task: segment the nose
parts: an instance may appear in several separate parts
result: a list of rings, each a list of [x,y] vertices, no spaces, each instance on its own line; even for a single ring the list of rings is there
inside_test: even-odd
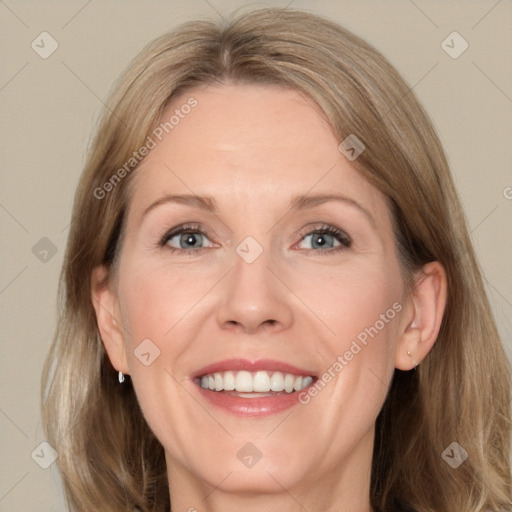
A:
[[[276,275],[276,269],[272,268],[269,251],[265,251],[254,261],[249,263],[235,253],[234,260],[234,267],[228,275],[223,287],[219,306],[217,312],[217,322],[222,329],[240,333],[254,334],[260,330],[264,331],[268,330],[279,331],[287,328],[293,323],[293,312],[292,308],[293,294]]]

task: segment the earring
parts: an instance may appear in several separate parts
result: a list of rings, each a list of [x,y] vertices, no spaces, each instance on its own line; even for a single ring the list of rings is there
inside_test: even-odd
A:
[[[418,364],[416,363],[415,362],[413,358],[414,367],[413,370],[412,368],[413,372],[415,372],[417,368]],[[412,353],[409,351],[407,351],[407,353],[412,359]]]
[[[125,379],[123,373],[119,371],[118,373],[118,377],[119,383],[123,383]]]

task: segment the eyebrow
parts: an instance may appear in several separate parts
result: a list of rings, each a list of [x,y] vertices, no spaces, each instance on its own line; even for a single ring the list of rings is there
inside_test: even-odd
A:
[[[371,213],[357,201],[351,198],[338,194],[329,194],[300,195],[294,198],[290,203],[290,209],[293,211],[309,208],[331,201],[337,201],[347,203],[358,209],[360,211],[368,218],[373,227],[376,227],[375,220]]]
[[[358,202],[351,198],[338,194],[318,194],[310,195],[306,194],[297,196],[290,201],[288,211],[297,211],[303,209],[311,208],[330,201],[337,201],[347,203],[358,209],[367,217],[371,224],[375,227],[375,220],[371,213]],[[217,204],[214,198],[210,196],[200,196],[192,194],[167,194],[154,202],[147,207],[142,214],[142,218],[155,208],[163,204],[173,203],[180,204],[201,209],[216,214],[218,211]]]
[[[189,194],[182,194],[178,195],[174,194],[167,194],[154,202],[146,208],[142,214],[143,217],[147,215],[153,209],[163,204],[171,203],[175,203],[206,210],[213,213],[217,213],[216,200],[210,196],[201,196]]]

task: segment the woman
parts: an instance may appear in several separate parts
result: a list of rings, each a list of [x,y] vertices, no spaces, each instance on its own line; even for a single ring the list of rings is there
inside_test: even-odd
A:
[[[417,99],[391,65],[370,45],[334,23],[300,11],[261,8],[220,27],[208,22],[190,22],[149,44],[115,85],[77,189],[61,287],[61,318],[44,374],[43,413],[48,440],[58,451],[58,461],[70,508],[80,511],[262,511],[494,511],[510,505],[510,369],[491,314],[461,208],[440,142]]]

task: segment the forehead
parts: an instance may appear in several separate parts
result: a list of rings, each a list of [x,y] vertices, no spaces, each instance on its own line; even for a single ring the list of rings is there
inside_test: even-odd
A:
[[[292,197],[311,191],[317,193],[345,193],[365,203],[377,217],[385,204],[383,196],[356,171],[338,149],[339,143],[323,113],[313,101],[296,91],[281,86],[252,85],[218,85],[192,89],[175,98],[164,111],[160,119],[163,133],[160,140],[154,136],[156,145],[132,176],[131,210],[142,210],[146,204],[164,193],[173,192],[219,197],[218,204],[236,201],[241,205],[281,205]],[[183,108],[194,103],[194,108]]]

